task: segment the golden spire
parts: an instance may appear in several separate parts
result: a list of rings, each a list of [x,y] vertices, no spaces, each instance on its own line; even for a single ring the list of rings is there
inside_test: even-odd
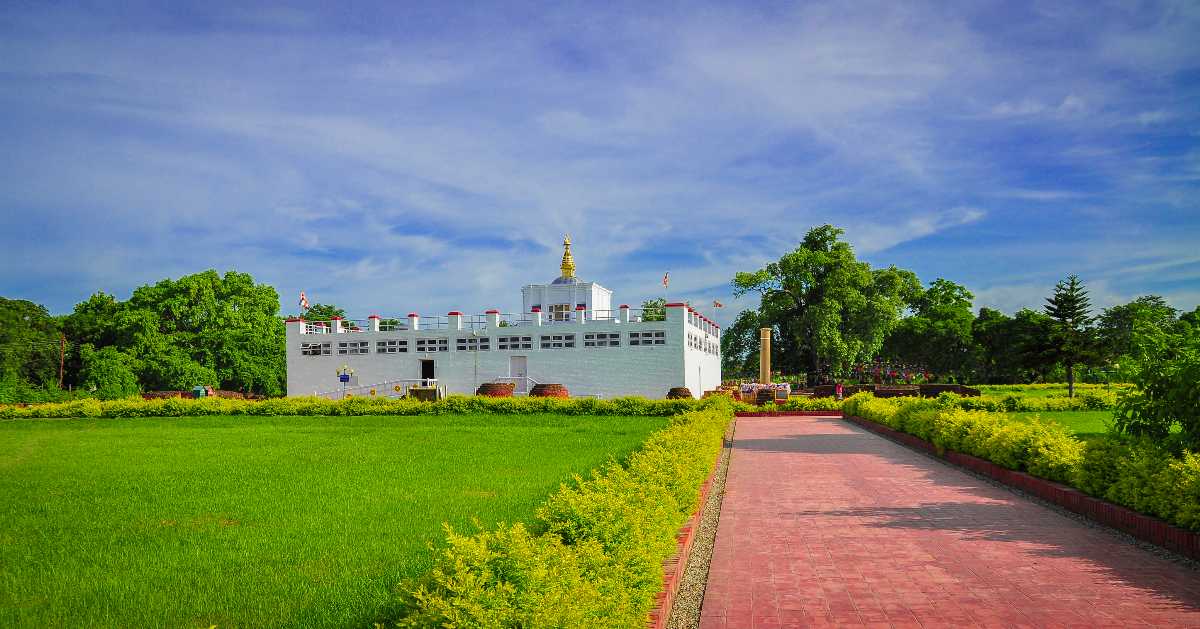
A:
[[[563,244],[564,246],[564,252],[561,265],[561,277],[569,279],[574,278],[576,267],[571,252],[570,247],[571,243],[569,235],[565,235]]]

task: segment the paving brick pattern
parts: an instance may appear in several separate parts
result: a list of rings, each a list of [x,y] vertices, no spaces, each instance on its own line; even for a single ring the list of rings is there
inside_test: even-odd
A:
[[[738,423],[700,625],[701,629],[768,628],[819,626],[925,627],[1077,627],[1200,626],[1200,572],[1170,562],[1106,532],[1095,529],[836,418],[740,418]]]

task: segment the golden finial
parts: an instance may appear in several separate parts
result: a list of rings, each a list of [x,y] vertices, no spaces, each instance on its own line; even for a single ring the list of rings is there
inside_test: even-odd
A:
[[[563,244],[564,246],[564,252],[561,265],[561,269],[562,277],[567,279],[574,278],[576,267],[571,252],[570,247],[571,243],[569,235],[565,235]]]

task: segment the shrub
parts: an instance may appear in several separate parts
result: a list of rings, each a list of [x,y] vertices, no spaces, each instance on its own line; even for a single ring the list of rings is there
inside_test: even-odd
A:
[[[789,398],[786,402],[780,405],[776,405],[775,410],[788,411],[806,411],[839,410],[843,402],[838,401],[835,397],[827,397],[815,398],[796,396]],[[771,410],[768,406],[767,410]]]
[[[517,524],[467,536],[448,530],[447,545],[439,555],[434,568],[418,581],[401,587],[402,610],[397,627],[455,626],[520,627],[642,627],[662,585],[662,564],[675,550],[675,535],[697,505],[700,486],[713,467],[732,408],[728,401],[716,401],[710,407],[676,416],[669,427],[652,435],[624,465],[614,463],[562,487],[538,509],[535,531]]]
[[[999,465],[1051,480],[1072,484],[1087,493],[1200,532],[1200,455],[1188,452],[1177,458],[1166,448],[1148,438],[1137,440],[1111,435],[1085,444],[1059,425],[1040,421],[1022,422],[1009,419],[1002,414],[962,409],[958,400],[943,395],[931,402],[910,398],[875,399],[866,393],[845,400],[845,414],[861,417],[925,439],[941,449],[952,449],[989,460]]]
[[[0,406],[0,418],[45,418],[94,417],[117,418],[127,417],[233,415],[286,416],[430,415],[453,414],[516,414],[549,413],[571,415],[672,416],[692,410],[718,407],[727,408],[733,403],[721,396],[700,400],[652,400],[636,397],[617,398],[613,400],[540,398],[496,398],[484,396],[451,396],[436,402],[423,402],[406,399],[355,397],[337,401],[314,397],[277,398],[260,401],[224,398],[168,398],[147,400],[132,398],[103,401],[86,407],[89,414],[81,414],[79,402],[38,404],[25,407]]]

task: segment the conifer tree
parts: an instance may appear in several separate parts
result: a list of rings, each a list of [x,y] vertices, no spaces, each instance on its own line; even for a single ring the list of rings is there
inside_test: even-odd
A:
[[[1045,312],[1056,322],[1056,336],[1054,340],[1059,357],[1066,367],[1068,382],[1068,395],[1073,398],[1074,390],[1074,366],[1088,356],[1094,344],[1092,340],[1093,332],[1091,325],[1093,318],[1090,313],[1090,301],[1086,290],[1077,276],[1072,274],[1067,279],[1056,284],[1053,295],[1046,300]]]

